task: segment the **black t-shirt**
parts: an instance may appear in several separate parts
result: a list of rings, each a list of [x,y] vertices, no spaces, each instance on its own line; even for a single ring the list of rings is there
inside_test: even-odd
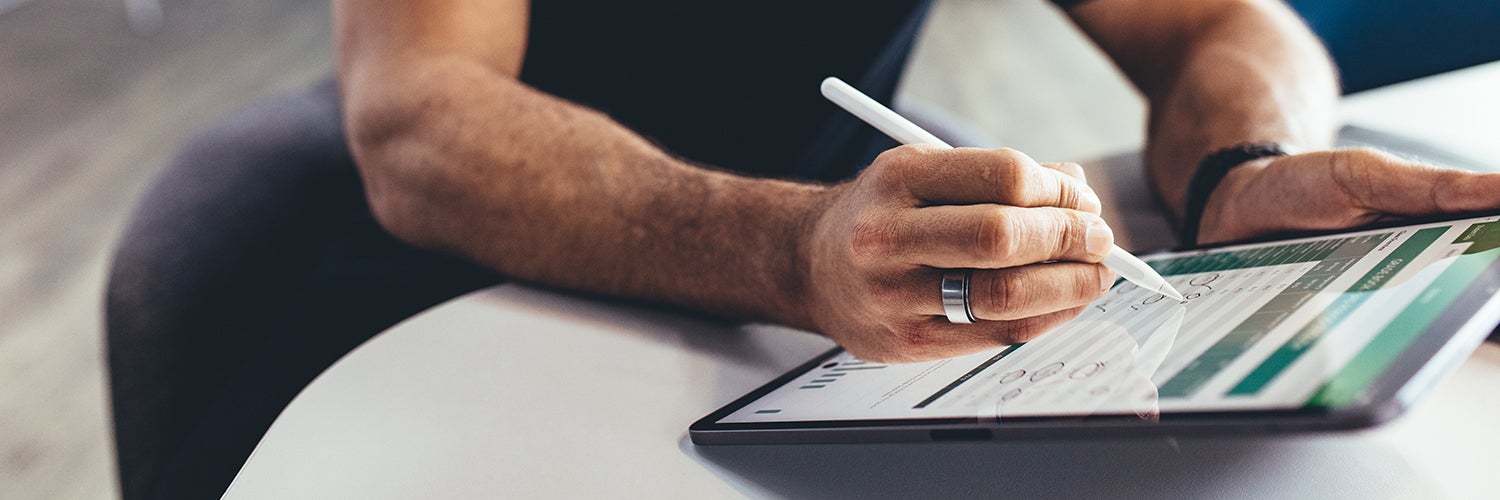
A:
[[[866,158],[873,132],[825,101],[817,89],[824,76],[840,76],[880,100],[889,101],[929,2],[925,0],[764,0],[753,2],[658,0],[534,0],[532,4],[527,50],[521,77],[524,82],[546,92],[600,110],[683,158],[705,164],[758,175],[835,179],[850,175]]]

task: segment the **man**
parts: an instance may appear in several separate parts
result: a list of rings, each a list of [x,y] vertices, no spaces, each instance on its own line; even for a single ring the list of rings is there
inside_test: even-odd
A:
[[[1114,237],[1098,216],[1100,203],[1074,164],[1040,165],[1020,151],[902,147],[883,151],[870,132],[819,99],[813,87],[831,73],[888,99],[926,5],[920,1],[757,2],[752,6],[707,2],[337,0],[335,5],[340,92],[324,89],[264,114],[244,116],[190,147],[139,212],[121,248],[110,291],[110,354],[123,488],[127,495],[194,496],[221,490],[275,414],[303,384],[344,351],[396,320],[444,298],[506,278],[586,293],[675,306],[740,320],[772,321],[823,333],[863,358],[888,362],[933,359],[1027,340],[1076,315],[1115,279],[1099,262]],[[1287,230],[1351,227],[1386,218],[1500,207],[1500,177],[1428,168],[1369,150],[1331,151],[1337,85],[1321,46],[1290,11],[1273,0],[1095,0],[1055,2],[1114,59],[1152,104],[1148,164],[1156,191],[1192,240],[1213,243]],[[969,270],[973,324],[949,322],[938,287],[949,270]],[[225,263],[202,270],[185,246]],[[274,139],[232,139],[253,131]],[[183,226],[215,229],[181,234]]]

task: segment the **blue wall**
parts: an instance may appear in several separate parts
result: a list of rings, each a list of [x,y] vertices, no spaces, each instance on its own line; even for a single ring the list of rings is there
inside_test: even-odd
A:
[[[1353,92],[1500,59],[1500,0],[1288,0],[1323,39],[1339,67],[1346,92]]]

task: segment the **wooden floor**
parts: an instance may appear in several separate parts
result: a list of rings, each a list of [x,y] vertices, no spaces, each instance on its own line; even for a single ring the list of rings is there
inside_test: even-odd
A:
[[[132,202],[166,158],[189,134],[225,112],[277,91],[306,85],[331,71],[326,0],[167,1],[161,29],[144,35],[130,30],[121,0],[0,0],[0,151],[0,401],[0,499],[111,498],[115,492],[101,349],[100,300],[109,251]],[[933,12],[905,81],[903,98],[936,106],[972,120],[981,130],[1041,159],[1084,159],[1138,145],[1143,128],[1141,103],[1096,51],[1041,0],[946,0]]]
[[[0,499],[112,498],[115,490],[101,350],[100,303],[103,276],[111,244],[133,200],[173,149],[191,132],[229,110],[279,90],[303,85],[331,71],[326,0],[167,1],[160,30],[140,35],[129,29],[122,0],[31,0],[0,16],[0,223]]]

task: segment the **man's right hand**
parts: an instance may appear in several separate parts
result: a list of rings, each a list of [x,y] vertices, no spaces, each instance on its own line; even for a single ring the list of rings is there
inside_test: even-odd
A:
[[[827,209],[813,221],[803,247],[807,269],[806,316],[813,326],[863,360],[905,362],[943,358],[1029,340],[1072,318],[1109,289],[1116,275],[1099,262],[1113,244],[1113,233],[1098,215],[1102,206],[1076,164],[1041,165],[1015,150],[945,149],[921,146],[903,146],[885,152],[856,179],[831,189]],[[972,269],[970,303],[976,324],[952,324],[945,318],[938,287],[945,269]]]
[[[336,0],[335,11],[342,106],[352,151],[374,213],[384,229],[410,245],[463,257],[520,281],[587,293],[671,305],[738,320],[778,322],[823,332],[862,358],[880,361],[934,359],[1027,340],[1074,315],[1114,278],[1098,263],[1113,238],[1101,224],[1093,248],[1087,244],[1090,226],[1098,223],[1099,203],[1075,166],[1042,167],[1018,152],[1003,150],[898,148],[884,154],[857,179],[834,187],[741,176],[684,162],[604,114],[553,96],[519,81],[529,21],[527,0]],[[971,287],[975,324],[951,325],[943,315],[939,290],[943,269],[975,269]]]

